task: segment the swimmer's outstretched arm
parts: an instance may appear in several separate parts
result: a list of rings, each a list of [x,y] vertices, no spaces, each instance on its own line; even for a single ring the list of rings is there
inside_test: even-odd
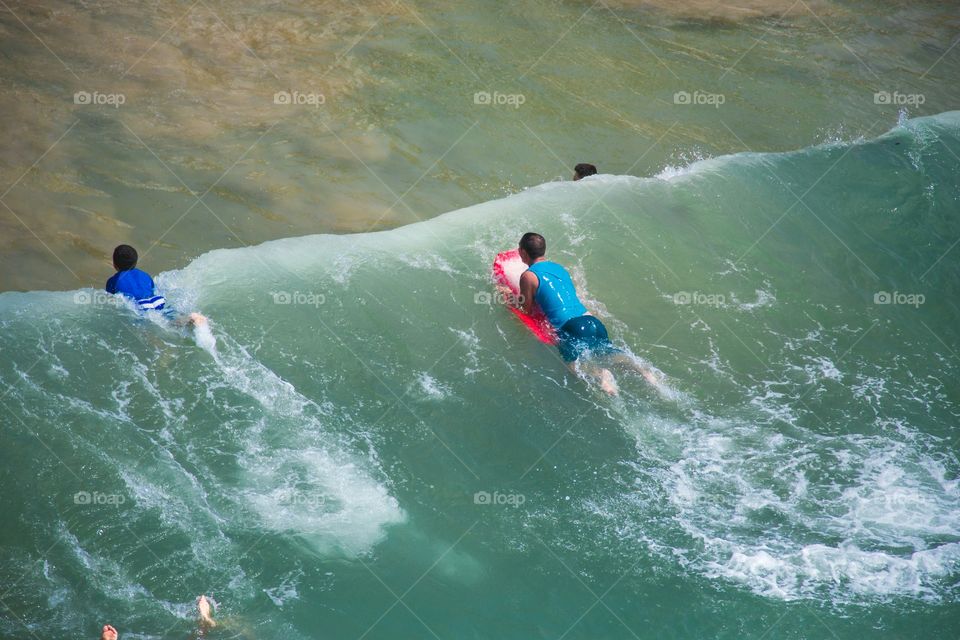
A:
[[[521,276],[519,284],[520,294],[518,301],[518,306],[525,314],[529,315],[533,314],[535,306],[535,297],[539,284],[539,278],[531,271],[527,270]]]

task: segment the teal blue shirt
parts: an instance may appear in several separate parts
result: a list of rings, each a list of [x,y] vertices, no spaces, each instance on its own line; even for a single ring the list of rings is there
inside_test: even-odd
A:
[[[587,314],[587,310],[577,296],[575,287],[569,274],[565,268],[556,263],[548,261],[543,261],[532,264],[528,269],[538,277],[539,285],[535,295],[535,300],[549,321],[557,329],[561,328],[568,320]]]

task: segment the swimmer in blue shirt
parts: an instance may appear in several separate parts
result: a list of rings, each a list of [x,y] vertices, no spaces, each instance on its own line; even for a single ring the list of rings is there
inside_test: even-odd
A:
[[[123,244],[116,247],[113,253],[113,265],[117,271],[107,282],[105,288],[108,294],[120,294],[134,301],[141,312],[154,311],[162,313],[178,322],[199,326],[207,323],[207,319],[201,314],[194,312],[181,319],[176,319],[174,311],[166,305],[166,300],[157,290],[153,280],[150,275],[136,267],[138,260],[138,253],[132,246]]]
[[[604,391],[613,397],[618,394],[616,382],[611,371],[597,363],[615,363],[630,367],[642,374],[647,381],[656,386],[659,382],[653,372],[642,366],[627,354],[613,346],[603,323],[589,312],[579,299],[570,275],[564,267],[545,258],[546,241],[539,233],[525,233],[519,244],[519,255],[528,268],[520,277],[520,299],[523,311],[530,315],[538,305],[557,333],[559,353],[566,364],[576,373],[575,365],[579,361],[581,371],[596,379]]]

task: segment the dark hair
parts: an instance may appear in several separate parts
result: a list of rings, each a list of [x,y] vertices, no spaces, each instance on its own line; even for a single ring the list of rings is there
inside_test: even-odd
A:
[[[546,243],[544,237],[538,233],[528,232],[522,236],[519,243],[519,247],[528,253],[532,259],[536,259],[545,255],[546,249]]]
[[[128,270],[134,268],[138,261],[138,256],[137,252],[132,246],[123,244],[116,247],[113,253],[113,263],[116,269],[120,271]]]
[[[581,163],[574,166],[575,174],[579,179],[588,176],[597,174],[597,169],[594,165],[586,163]]]

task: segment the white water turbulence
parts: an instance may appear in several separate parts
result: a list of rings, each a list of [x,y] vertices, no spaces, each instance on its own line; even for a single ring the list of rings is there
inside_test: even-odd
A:
[[[24,525],[48,539],[54,553],[45,561],[43,579],[65,599],[77,597],[60,576],[77,571],[97,576],[97,589],[149,614],[163,611],[185,620],[193,614],[179,593],[163,597],[144,585],[161,574],[173,588],[204,574],[203,582],[218,584],[233,599],[251,597],[263,587],[244,567],[269,535],[322,558],[353,558],[370,553],[391,528],[406,518],[380,468],[375,451],[358,424],[343,429],[344,418],[317,396],[309,398],[265,366],[215,322],[188,330],[162,318],[138,318],[130,306],[96,292],[8,294],[0,301],[5,335],[3,375],[9,404],[17,407],[18,445],[34,452],[52,466],[41,464],[39,478],[55,470],[53,486],[25,490],[30,501],[41,495],[48,504],[27,511]],[[190,300],[202,298],[178,273],[167,273],[157,282],[172,294],[168,300],[184,309]],[[147,552],[146,564],[125,565],[117,551]],[[60,515],[34,520],[37,511],[51,510]]]
[[[647,451],[652,432],[668,440],[678,457],[658,459],[658,489],[683,544],[671,546],[658,541],[651,545],[665,556],[683,557],[684,564],[708,576],[730,580],[766,597],[788,600],[827,597],[835,604],[906,596],[937,601],[949,596],[960,557],[957,480],[947,480],[948,471],[934,452],[934,444],[915,432],[906,442],[902,436],[823,435],[804,429],[776,430],[764,419],[723,420],[694,412],[688,424],[637,424],[639,444]],[[603,505],[604,517],[632,519],[645,512],[650,493],[621,496]],[[631,524],[642,529],[642,521]]]
[[[576,183],[552,183],[396,230],[343,236],[316,235],[203,254],[184,269],[157,277],[172,306],[208,315],[211,329],[194,335],[138,319],[132,311],[73,291],[0,294],[0,376],[8,416],[3,512],[21,514],[8,535],[38,543],[5,551],[5,564],[28,574],[10,596],[24,602],[51,591],[61,604],[37,624],[54,632],[106,609],[136,624],[189,615],[184,595],[211,590],[236,611],[284,621],[266,636],[316,637],[316,622],[374,618],[396,601],[377,590],[368,611],[355,592],[376,573],[398,593],[417,582],[418,610],[445,612],[468,597],[493,602],[510,585],[511,609],[501,612],[504,626],[537,634],[529,613],[566,565],[581,579],[622,584],[623,603],[709,596],[744,616],[795,599],[853,616],[863,606],[951,606],[960,576],[960,492],[955,442],[958,362],[942,345],[955,344],[960,254],[946,251],[960,231],[956,216],[960,112],[904,121],[877,139],[835,142],[785,154],[742,154],[704,160],[660,177],[594,176]],[[666,392],[657,392],[635,373],[616,371],[620,397],[612,400],[562,366],[554,349],[538,342],[492,295],[491,262],[529,229],[544,233],[550,257],[570,268],[587,305],[606,323],[613,342],[664,373]],[[890,304],[882,294],[935,292],[922,305]],[[782,214],[818,179],[805,202],[818,215]],[[851,195],[849,184],[873,184],[875,196]],[[365,631],[344,622],[335,632],[358,636]],[[76,578],[93,572],[100,578],[82,589]],[[27,571],[48,547],[41,573]],[[13,457],[38,460],[27,470]]]

